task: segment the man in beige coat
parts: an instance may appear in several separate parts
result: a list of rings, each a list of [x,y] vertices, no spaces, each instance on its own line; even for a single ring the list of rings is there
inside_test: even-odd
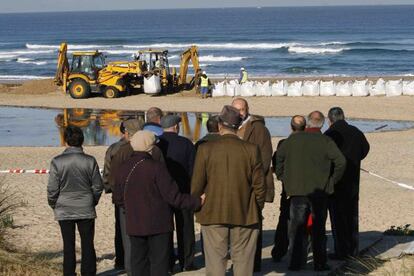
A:
[[[191,186],[192,195],[198,197],[205,193],[206,197],[205,205],[196,214],[197,222],[201,224],[201,230],[203,235],[207,275],[218,276],[225,275],[227,259],[228,244],[230,244],[234,275],[253,275],[254,258],[258,236],[261,210],[264,206],[266,192],[265,188],[264,173],[260,153],[258,146],[244,141],[238,137],[236,132],[241,123],[241,119],[237,110],[231,106],[225,106],[219,117],[219,131],[223,138],[200,145],[196,157]]]
[[[260,150],[264,171],[266,187],[266,193],[265,202],[273,202],[274,198],[274,181],[272,171],[270,168],[273,151],[272,149],[271,136],[269,131],[266,127],[264,117],[250,114],[248,103],[244,98],[237,98],[232,101],[232,106],[236,108],[239,112],[242,122],[237,131],[237,135],[242,139],[258,146]],[[262,242],[262,223],[260,223],[259,229],[260,229],[256,251],[255,256],[254,272],[261,272]]]

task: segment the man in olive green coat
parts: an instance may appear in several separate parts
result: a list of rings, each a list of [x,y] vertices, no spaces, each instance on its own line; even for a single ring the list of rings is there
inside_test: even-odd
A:
[[[294,116],[291,121],[292,133],[279,148],[276,158],[276,174],[279,180],[283,182],[286,193],[290,200],[290,214],[288,230],[289,234],[289,253],[290,257],[289,270],[300,270],[306,263],[307,256],[306,235],[306,223],[310,212],[313,220],[312,231],[314,270],[319,271],[330,270],[327,264],[326,249],[326,237],[325,228],[327,213],[328,195],[333,193],[334,186],[341,178],[345,170],[346,160],[332,139],[320,133],[310,133],[304,132],[306,122],[304,116]]]
[[[206,197],[205,205],[196,214],[197,222],[201,224],[201,230],[203,235],[206,264],[206,275],[219,276],[225,275],[229,240],[233,267],[234,275],[253,275],[254,258],[259,231],[258,226],[260,222],[260,214],[265,202],[265,186],[263,169],[259,150],[256,145],[241,140],[236,133],[241,121],[237,109],[230,106],[225,106],[219,117],[219,130],[222,137],[218,140],[205,143],[200,145],[196,157],[191,186],[193,196],[199,196],[205,193]]]

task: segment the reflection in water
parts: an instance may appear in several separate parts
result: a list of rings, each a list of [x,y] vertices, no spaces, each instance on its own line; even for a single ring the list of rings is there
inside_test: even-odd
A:
[[[0,107],[0,146],[55,146],[64,145],[63,138],[63,131],[65,126],[72,125],[80,127],[84,131],[85,137],[85,145],[109,145],[119,140],[121,135],[119,127],[122,121],[129,118],[136,118],[145,119],[145,112],[141,111],[124,111],[89,109],[52,109],[32,108]],[[195,142],[206,134],[206,122],[210,116],[215,114],[203,113],[181,112],[176,114],[182,117],[182,122],[180,130],[180,134],[190,139]],[[352,119],[348,121],[359,128],[364,132],[395,131],[414,128],[414,122],[408,121],[360,120],[356,119]],[[272,136],[287,137],[290,133],[290,117],[265,117],[266,124]],[[323,131],[328,127],[326,123]]]
[[[60,145],[64,145],[63,133],[66,126],[75,126],[79,127],[83,130],[85,138],[84,145],[106,145],[118,140],[121,135],[120,129],[120,125],[122,121],[133,118],[140,118],[141,120],[145,120],[145,112],[139,111],[93,110],[95,109],[84,109],[79,108],[75,109],[63,109],[63,113],[60,113],[54,118],[59,130],[60,140]],[[180,134],[190,139],[195,142],[205,135],[206,131],[205,129],[206,123],[210,115],[207,113],[193,113],[189,116],[188,112],[182,112],[180,113],[170,113],[181,116],[182,120],[180,131]]]

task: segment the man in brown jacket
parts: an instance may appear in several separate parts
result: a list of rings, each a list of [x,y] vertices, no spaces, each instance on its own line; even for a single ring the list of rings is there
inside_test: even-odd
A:
[[[232,106],[238,110],[242,121],[241,125],[237,131],[237,135],[242,139],[258,146],[260,150],[264,171],[266,187],[266,193],[265,202],[273,202],[275,193],[274,190],[274,181],[272,171],[270,168],[273,152],[270,133],[267,128],[266,129],[264,118],[260,116],[250,114],[248,103],[244,98],[237,98],[232,101]],[[262,223],[260,223],[260,229],[256,252],[255,255],[255,259],[254,272],[261,272],[261,262],[262,240]]]
[[[254,256],[258,239],[261,210],[264,206],[266,190],[260,152],[258,147],[239,138],[236,133],[241,121],[238,111],[231,106],[225,106],[219,117],[219,129],[222,139],[201,144],[197,152],[191,185],[192,195],[198,197],[206,193],[205,205],[196,214],[197,222],[201,224],[201,230],[203,235],[206,264],[206,274],[216,276],[225,275],[229,241],[230,244],[234,275],[253,275]]]

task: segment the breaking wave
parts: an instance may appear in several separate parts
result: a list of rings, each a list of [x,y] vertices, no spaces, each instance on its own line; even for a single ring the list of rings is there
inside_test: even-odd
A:
[[[45,61],[36,61],[30,58],[18,58],[17,61],[17,63],[28,64],[42,65],[46,65],[48,63]]]
[[[205,62],[218,62],[235,61],[240,61],[246,58],[247,57],[233,57],[221,56],[208,55],[204,56],[200,56],[199,59],[200,61]]]
[[[342,52],[346,50],[349,50],[349,48],[317,48],[309,47],[291,46],[293,47],[289,47],[288,50],[290,53],[305,54],[334,54]]]

